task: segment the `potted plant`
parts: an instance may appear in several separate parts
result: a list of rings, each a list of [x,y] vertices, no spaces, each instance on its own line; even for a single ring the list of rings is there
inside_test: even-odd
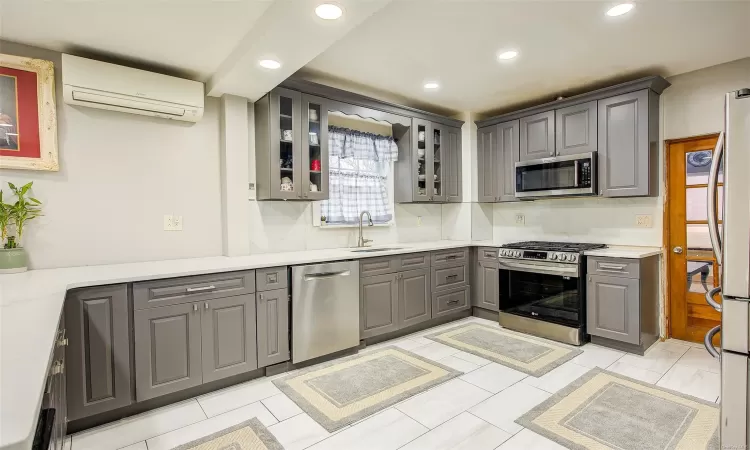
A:
[[[15,203],[5,203],[0,190],[0,238],[0,243],[4,246],[0,251],[0,274],[22,272],[27,270],[27,254],[20,244],[27,222],[41,215],[40,201],[28,195],[33,183],[29,182],[19,188],[12,183],[7,183],[16,197]],[[9,230],[12,223],[16,235],[10,235]]]

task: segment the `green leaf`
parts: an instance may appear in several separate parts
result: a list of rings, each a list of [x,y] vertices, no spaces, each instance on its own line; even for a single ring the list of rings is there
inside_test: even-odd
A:
[[[31,197],[29,197],[30,200],[35,203],[39,205],[42,203],[42,202],[35,198]],[[0,197],[0,202],[1,200],[1,195]]]
[[[15,185],[13,183],[9,182],[8,183],[9,187],[14,191],[18,190],[17,189]]]

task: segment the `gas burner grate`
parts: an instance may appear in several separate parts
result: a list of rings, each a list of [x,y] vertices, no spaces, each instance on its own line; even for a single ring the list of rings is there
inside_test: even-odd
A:
[[[525,241],[515,243],[505,244],[500,247],[505,248],[510,248],[522,250],[557,251],[555,252],[580,252],[582,251],[607,247],[603,244],[583,243],[553,242],[541,241]]]

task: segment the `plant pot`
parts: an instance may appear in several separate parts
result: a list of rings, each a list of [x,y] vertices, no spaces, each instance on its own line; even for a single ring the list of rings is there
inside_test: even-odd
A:
[[[27,256],[26,252],[23,248],[17,247],[19,248],[7,249],[0,249],[0,274],[18,273],[27,271]]]

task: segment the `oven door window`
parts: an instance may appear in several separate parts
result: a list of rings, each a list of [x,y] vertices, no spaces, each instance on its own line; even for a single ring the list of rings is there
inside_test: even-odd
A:
[[[556,190],[573,189],[586,186],[578,186],[576,172],[577,168],[576,161],[572,160],[570,161],[563,161],[537,164],[533,165],[516,167],[516,192],[530,192],[550,190]]]
[[[500,307],[501,311],[576,327],[582,326],[582,317],[583,301],[579,284],[579,278],[516,271],[500,270],[500,280],[501,290]]]

